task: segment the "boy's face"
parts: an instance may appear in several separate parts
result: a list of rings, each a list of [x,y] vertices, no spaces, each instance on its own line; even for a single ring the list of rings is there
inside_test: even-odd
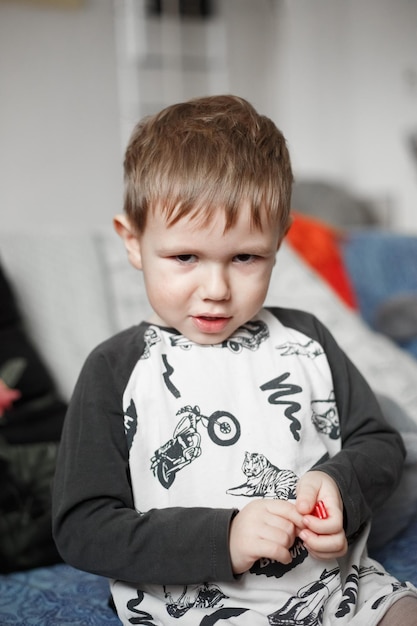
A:
[[[277,250],[282,238],[279,228],[266,225],[262,230],[251,227],[249,207],[242,207],[236,224],[224,233],[225,215],[221,209],[208,226],[202,226],[188,216],[168,227],[164,216],[157,210],[149,216],[145,230],[139,237],[135,237],[128,221],[123,216],[115,219],[116,228],[125,241],[131,263],[143,271],[147,295],[154,312],[152,321],[161,325],[174,328],[190,340],[202,344],[212,344],[221,342],[230,336],[236,329],[255,315],[262,306],[266,296]]]

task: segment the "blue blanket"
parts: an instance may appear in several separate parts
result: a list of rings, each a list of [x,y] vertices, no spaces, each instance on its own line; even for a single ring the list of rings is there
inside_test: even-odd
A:
[[[0,576],[0,626],[120,626],[120,622],[108,604],[109,594],[109,585],[106,579],[77,570],[65,564],[58,565]]]
[[[359,310],[364,319],[372,328],[389,336],[417,359],[417,237],[377,230],[360,230],[352,233],[345,239],[341,249],[344,262],[357,298]]]

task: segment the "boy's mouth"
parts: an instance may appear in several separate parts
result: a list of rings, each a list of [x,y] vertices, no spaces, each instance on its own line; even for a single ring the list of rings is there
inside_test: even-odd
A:
[[[213,334],[221,332],[225,329],[231,318],[223,316],[217,316],[202,315],[198,316],[193,316],[193,322],[197,329],[203,332],[208,333],[213,333]]]

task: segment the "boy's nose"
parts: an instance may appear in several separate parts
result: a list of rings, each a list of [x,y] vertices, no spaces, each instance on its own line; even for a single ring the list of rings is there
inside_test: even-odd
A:
[[[202,285],[202,291],[204,299],[217,300],[227,300],[230,296],[230,287],[228,274],[226,269],[221,266],[214,265],[209,267],[208,267],[204,273]]]

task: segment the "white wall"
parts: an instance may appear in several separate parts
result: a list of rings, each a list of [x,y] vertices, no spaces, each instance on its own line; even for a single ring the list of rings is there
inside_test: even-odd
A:
[[[281,4],[280,45],[276,48],[280,70],[278,76],[277,111],[290,143],[294,166],[298,176],[335,178],[362,195],[376,200],[382,211],[390,210],[390,222],[394,228],[417,232],[417,163],[411,156],[406,139],[408,132],[417,131],[417,2],[410,0],[288,0]]]
[[[51,225],[78,226],[82,220],[87,224],[109,223],[113,214],[120,209],[122,200],[120,135],[112,0],[85,0],[80,8],[67,10],[49,7],[39,2],[0,2],[0,227]]]
[[[417,1],[405,0],[218,0],[222,17],[227,21],[217,53],[226,57],[228,68],[214,80],[213,91],[221,84],[226,89],[249,98],[259,110],[271,116],[288,136],[296,177],[317,177],[340,181],[359,194],[376,200],[383,212],[389,209],[392,228],[417,232],[417,166],[406,145],[406,134],[417,127]],[[0,1],[0,229],[5,225],[63,224],[76,227],[81,222],[107,224],[122,202],[122,148],[136,111],[141,115],[140,100],[149,94],[149,85],[135,84],[135,67],[124,67],[115,40],[114,10],[123,0],[83,0],[81,8],[67,11],[43,7],[41,2]],[[123,115],[128,100],[129,120]],[[142,0],[126,0],[132,7]],[[195,81],[197,96],[203,88]],[[155,94],[158,86],[154,76]]]
[[[385,193],[391,208],[392,223],[397,227],[417,232],[417,159],[413,159],[406,139],[411,131],[417,132],[417,2],[413,0],[368,0],[361,5],[361,19],[351,19],[351,40],[356,44],[351,46],[351,69],[350,73],[352,122],[350,169],[350,181],[359,189],[376,193]]]

